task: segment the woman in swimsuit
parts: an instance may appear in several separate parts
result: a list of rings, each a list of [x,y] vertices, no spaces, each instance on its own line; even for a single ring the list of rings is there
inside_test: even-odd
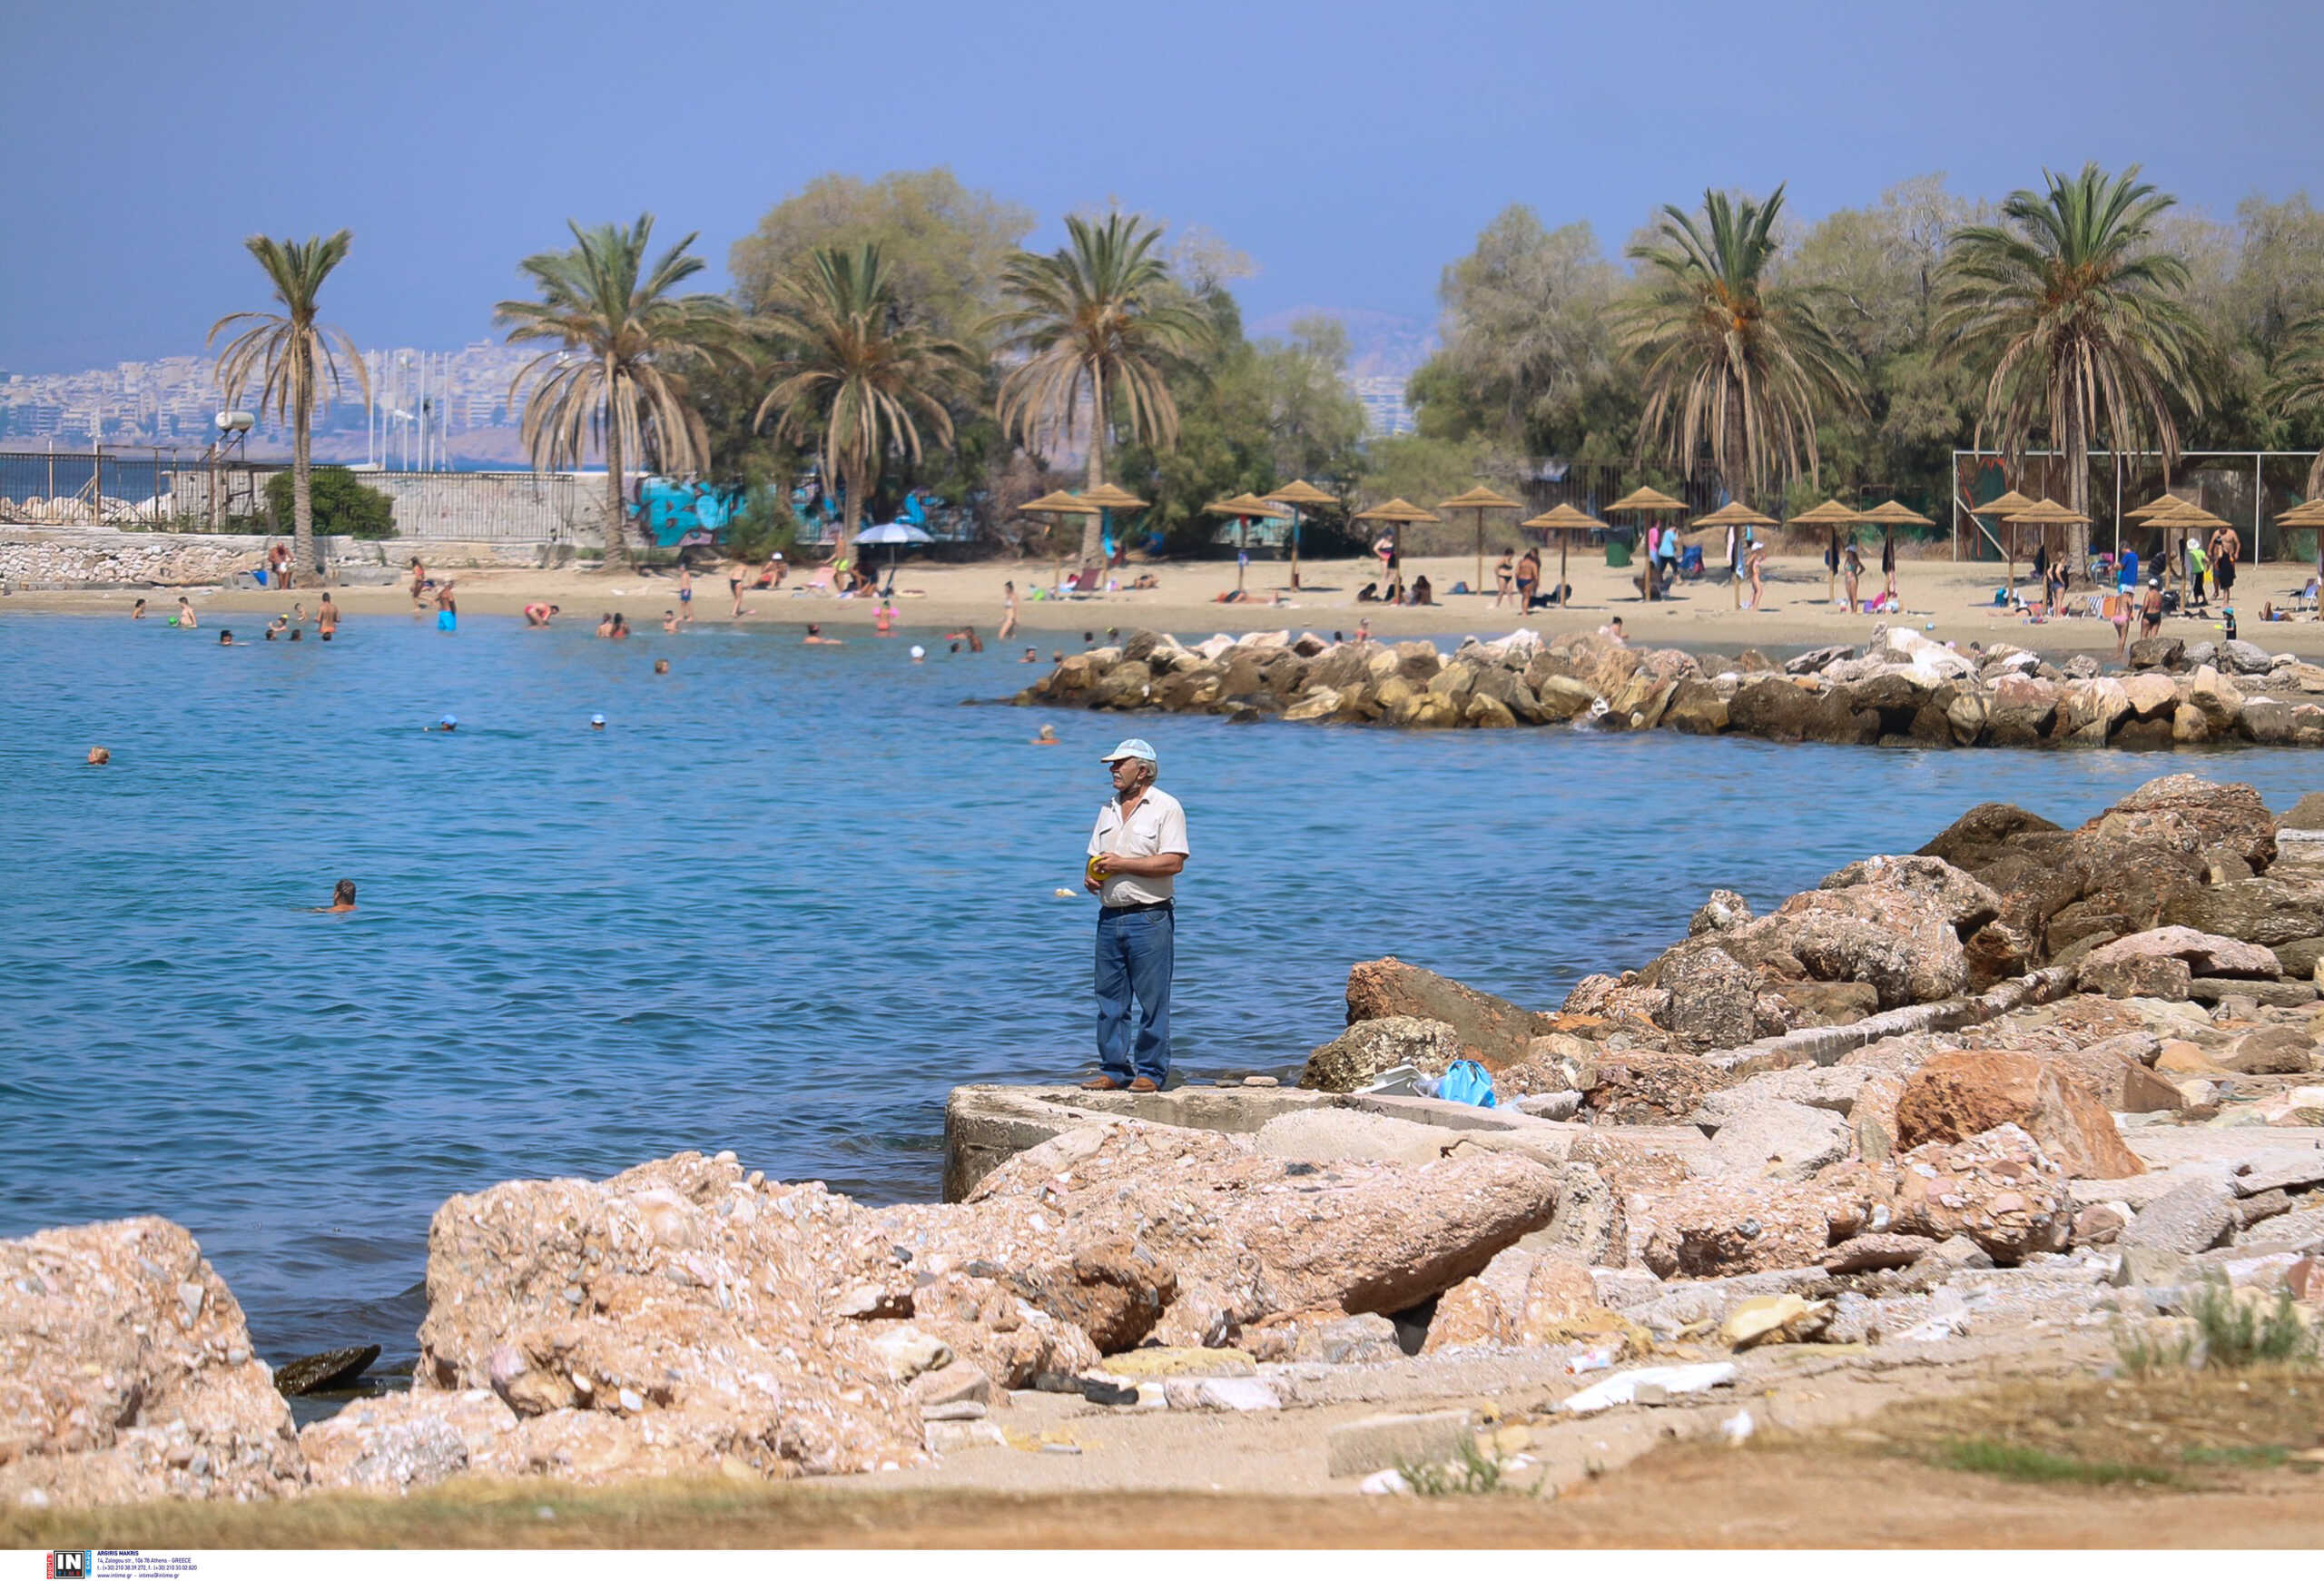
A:
[[[1502,608],[1506,600],[1512,596],[1515,575],[1512,550],[1505,548],[1494,570],[1496,584],[1495,609]]]

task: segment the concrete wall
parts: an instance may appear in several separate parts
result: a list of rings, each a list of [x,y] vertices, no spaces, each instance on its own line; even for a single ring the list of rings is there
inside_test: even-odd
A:
[[[133,587],[189,587],[219,585],[263,566],[269,547],[285,537],[15,529],[0,530],[0,583],[14,590],[34,591]],[[339,536],[320,539],[323,556],[341,580],[390,580],[416,552],[432,568],[458,569],[501,566],[532,567],[560,563],[572,553],[570,545],[501,540],[482,542],[390,540],[360,541]],[[378,568],[369,577],[359,574],[364,568]]]

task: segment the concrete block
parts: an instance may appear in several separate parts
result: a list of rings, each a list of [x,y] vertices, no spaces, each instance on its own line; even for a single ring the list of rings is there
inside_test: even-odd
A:
[[[1472,1443],[1473,1420],[1466,1409],[1415,1414],[1374,1416],[1333,1429],[1326,1438],[1327,1474],[1332,1477],[1358,1476],[1403,1464],[1420,1465],[1457,1458],[1463,1443]]]

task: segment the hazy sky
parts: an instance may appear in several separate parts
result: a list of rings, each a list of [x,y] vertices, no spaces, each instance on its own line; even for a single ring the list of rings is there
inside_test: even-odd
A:
[[[354,252],[330,283],[326,311],[364,344],[451,345],[489,332],[489,304],[516,290],[515,260],[563,239],[563,223],[656,214],[665,236],[696,229],[721,284],[727,246],[773,203],[820,173],[950,165],[961,179],[1032,207],[1053,240],[1058,213],[1108,200],[1216,232],[1262,266],[1240,290],[1252,316],[1302,303],[1432,316],[1438,272],[1505,203],[1528,202],[1551,224],[1586,218],[1616,247],[1659,202],[1693,200],[1706,184],[1789,191],[1804,218],[1871,200],[1896,180],[1943,169],[1959,192],[1997,196],[2054,166],[2140,162],[2166,190],[2223,216],[2249,193],[2324,193],[2324,108],[2310,74],[2324,51],[2324,8],[2310,0],[2081,4],[1501,4],[1465,0],[1180,0],[1155,5],[940,0],[806,5],[611,0],[196,6],[0,0],[10,60],[6,219],[0,272],[0,370],[49,372],[192,350],[216,316],[264,301],[241,237],[353,229]]]

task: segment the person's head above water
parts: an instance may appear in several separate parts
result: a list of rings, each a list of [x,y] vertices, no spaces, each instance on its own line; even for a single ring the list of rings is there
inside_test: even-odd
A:
[[[665,675],[670,673],[670,662],[666,659],[656,659],[654,665],[654,673],[657,675]]]
[[[230,628],[222,628],[219,638],[219,645],[223,646],[231,645],[233,640],[232,634]]]
[[[441,716],[431,728],[448,732],[456,730],[458,723],[455,716],[448,714]]]
[[[351,879],[343,878],[336,882],[332,900],[334,908],[354,909],[357,898],[357,886]]]
[[[87,766],[101,766],[109,764],[110,760],[109,749],[102,746],[94,746],[90,748],[85,760]]]
[[[589,726],[594,730],[602,730],[606,727],[606,716],[601,713],[593,713],[589,720]]]

